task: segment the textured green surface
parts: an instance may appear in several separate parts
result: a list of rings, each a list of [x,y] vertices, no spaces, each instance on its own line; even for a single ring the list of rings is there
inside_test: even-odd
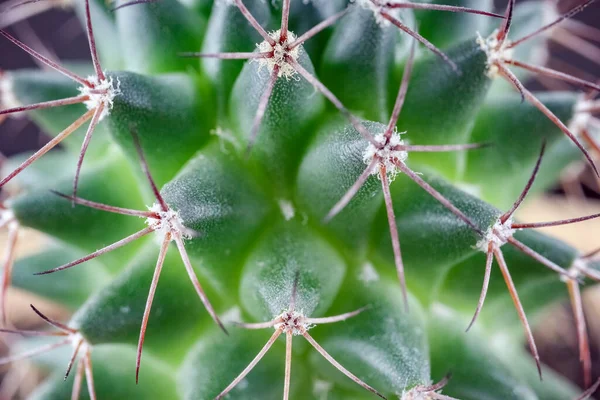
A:
[[[168,205],[178,212],[185,226],[199,234],[185,241],[192,265],[218,314],[227,316],[228,337],[214,325],[195,292],[174,244],[170,245],[150,315],[139,385],[135,385],[135,346],[161,239],[155,234],[65,272],[32,277],[32,273],[55,267],[144,229],[144,219],[74,206],[48,189],[69,193],[80,133],[73,136],[62,151],[49,155],[17,179],[23,191],[9,203],[20,223],[58,239],[45,250],[16,262],[12,284],[63,303],[75,312],[70,322],[93,346],[94,374],[98,399],[213,399],[248,365],[274,330],[248,331],[230,321],[267,322],[289,307],[294,279],[298,278],[296,310],[310,317],[334,316],[368,306],[360,315],[342,322],[314,327],[309,333],[346,368],[392,399],[418,385],[427,385],[451,371],[455,375],[444,393],[462,399],[565,399],[577,392],[559,376],[546,370],[543,384],[535,381],[535,366],[523,351],[522,329],[499,272],[494,269],[486,305],[474,330],[464,332],[477,303],[486,260],[474,247],[480,236],[403,174],[390,185],[409,289],[409,312],[405,311],[394,263],[380,180],[372,175],[347,207],[327,225],[322,219],[366,167],[362,157],[368,142],[300,75],[277,80],[251,153],[246,150],[256,110],[269,78],[269,70],[254,61],[181,58],[180,52],[252,52],[261,40],[236,7],[226,2],[169,0],[129,7],[110,14],[100,0],[92,5],[101,59],[121,88],[109,117],[100,122],[80,179],[79,197],[115,206],[144,210],[156,202],[140,168],[130,131],[136,129],[151,171]],[[499,25],[499,20],[429,11],[402,11],[402,20],[443,48],[460,69],[459,74],[425,49],[419,47],[407,97],[397,128],[410,145],[486,143],[492,146],[467,152],[410,154],[406,163],[485,231],[519,194],[535,162],[543,137],[548,141],[550,155],[543,165],[537,191],[554,182],[563,166],[577,157],[556,127],[515,94],[490,89],[485,54],[475,41],[476,32],[487,33]],[[354,6],[343,19],[303,45],[298,62],[327,85],[375,136],[385,130],[405,66],[410,38],[395,28],[379,24],[370,11]],[[375,398],[333,368],[300,336],[294,338],[291,397],[299,399],[364,399]],[[507,246],[505,256],[531,322],[547,305],[568,296],[559,276]],[[230,395],[231,399],[282,398],[285,346],[283,337]],[[24,104],[78,94],[76,85],[53,74],[31,70],[10,72],[16,98]],[[299,35],[345,7],[345,0],[292,1],[290,29]],[[536,232],[518,232],[517,238],[566,269],[579,254],[568,245]],[[80,105],[34,112],[30,116],[54,136],[86,109]],[[247,0],[243,2],[267,30],[279,29],[282,1]],[[572,118],[576,94],[553,91],[539,96],[566,123]],[[71,383],[53,375],[31,397],[37,400],[69,398]],[[535,13],[519,11],[514,35],[540,25]],[[490,2],[451,1],[451,4],[490,9]]]

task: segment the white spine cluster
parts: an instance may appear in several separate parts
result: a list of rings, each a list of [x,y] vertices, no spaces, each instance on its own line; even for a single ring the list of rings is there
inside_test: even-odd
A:
[[[364,9],[372,12],[376,21],[376,23],[383,27],[386,27],[390,25],[390,21],[384,18],[381,14],[382,11],[386,11],[385,7],[379,4],[379,0],[352,0],[356,5]]]
[[[407,132],[398,133],[395,129],[386,145],[386,138],[384,134],[377,134],[374,138],[378,145],[377,147],[372,143],[369,144],[363,154],[363,162],[369,166],[375,157],[379,160],[379,164],[385,166],[388,175],[390,180],[394,179],[398,173],[398,169],[394,162],[398,162],[404,163],[408,157],[408,151],[395,149],[399,146],[405,145],[404,141],[401,139],[401,135]],[[379,175],[379,171],[377,168],[370,172],[374,175]]]
[[[146,224],[156,232],[158,237],[162,239],[169,233],[171,234],[173,239],[178,236],[188,240],[192,236],[184,225],[183,221],[178,212],[170,208],[166,211],[163,211],[161,206],[158,202],[148,209],[157,214],[159,218],[150,217],[146,219]]]
[[[476,249],[485,253],[489,252],[488,251],[488,247],[489,243],[493,243],[494,247],[499,248],[508,242],[508,239],[512,237],[516,231],[516,230],[512,228],[513,220],[509,218],[504,224],[498,219],[492,227],[488,228],[483,238],[478,241],[475,246]]]
[[[285,311],[277,318],[282,321],[277,323],[273,326],[276,330],[280,329],[284,332],[291,332],[294,336],[302,335],[302,331],[307,331],[314,326],[306,321],[306,317],[302,312],[294,311]]]
[[[501,45],[497,39],[498,30],[495,30],[491,35],[484,39],[478,32],[476,41],[487,56],[487,63],[488,67],[487,76],[494,79],[498,74],[498,69],[497,64],[509,61],[513,58],[514,50],[507,47],[512,43],[506,39]]]
[[[297,39],[296,35],[291,32],[288,32],[287,39],[282,43],[280,39],[282,31],[278,30],[269,33],[269,35],[276,43],[274,47],[266,40],[256,45],[260,53],[273,53],[273,57],[263,58],[257,58],[252,60],[259,63],[259,70],[266,67],[271,74],[277,64],[279,68],[278,77],[284,77],[288,80],[295,77],[297,71],[286,60],[286,55],[296,61],[297,61],[301,53],[301,46],[297,46],[290,50],[288,48],[289,44],[293,43]]]
[[[86,79],[92,84],[93,88],[88,87],[84,85],[79,88],[80,94],[89,96],[89,100],[85,101],[84,103],[89,110],[95,109],[102,104],[104,108],[99,120],[103,119],[110,114],[111,109],[112,110],[114,98],[120,94],[121,94],[120,86],[120,82],[118,78],[114,81],[112,77],[108,77],[104,80],[100,80],[94,76],[90,76]]]

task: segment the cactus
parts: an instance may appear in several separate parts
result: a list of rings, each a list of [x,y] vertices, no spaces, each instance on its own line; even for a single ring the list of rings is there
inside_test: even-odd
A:
[[[560,16],[549,1],[509,2],[506,11],[494,14],[491,0],[405,1],[363,0],[138,0],[109,5],[102,0],[26,1],[8,2],[0,15],[0,27],[55,6],[72,6],[86,27],[92,62],[63,64],[45,57],[5,31],[0,33],[49,69],[5,71],[0,75],[0,119],[26,114],[55,138],[31,156],[15,156],[4,163],[1,185],[6,193],[0,208],[0,225],[9,231],[3,267],[0,309],[7,339],[23,336],[0,363],[13,365],[30,356],[50,375],[30,397],[36,399],[263,399],[278,398],[315,399],[584,399],[592,395],[591,360],[579,286],[588,280],[600,280],[599,251],[585,254],[532,228],[575,223],[600,217],[593,215],[562,221],[519,223],[513,216],[523,201],[556,181],[564,167],[583,158],[598,175],[594,159],[600,149],[597,84],[545,67],[539,56],[557,25],[583,37],[587,29],[569,20],[594,1],[589,0]],[[583,394],[541,363],[531,327],[549,304],[565,298],[572,302],[586,390]],[[28,332],[9,325],[5,295],[10,284],[63,304],[73,316],[61,322],[32,305],[32,311],[54,329]],[[52,238],[35,254],[14,260],[16,240],[23,240],[24,228],[37,230]],[[533,93],[521,83],[536,75],[575,85],[579,90]]]

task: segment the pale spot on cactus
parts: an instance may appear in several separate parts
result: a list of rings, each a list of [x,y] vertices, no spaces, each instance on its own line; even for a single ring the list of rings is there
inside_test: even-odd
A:
[[[482,191],[481,186],[474,184],[463,182],[461,182],[456,184],[457,187],[463,191],[473,196],[481,198],[482,196]]]
[[[373,265],[373,264],[367,261],[363,264],[359,274],[359,279],[365,283],[369,283],[379,281],[380,277]]]
[[[334,385],[330,382],[318,379],[314,379],[313,386],[312,390],[313,394],[317,399],[322,400],[327,400],[328,396]]]
[[[98,120],[99,121],[110,114],[113,106],[114,98],[120,94],[121,94],[120,86],[120,82],[118,78],[114,81],[112,77],[107,77],[106,79],[100,80],[95,76],[90,76],[86,79],[94,86],[90,88],[90,87],[83,85],[78,89],[82,95],[87,95],[90,99],[84,102],[88,110],[96,109],[101,105],[103,105],[103,110]]]
[[[288,221],[294,218],[295,214],[295,209],[293,204],[290,200],[280,199],[278,202],[280,210],[282,214],[286,221]]]
[[[23,105],[17,98],[14,92],[13,85],[13,81],[10,77],[5,74],[0,74],[0,106],[4,108],[15,108],[20,107]],[[24,114],[14,114],[15,117],[22,117]]]
[[[281,41],[281,30],[277,30],[269,33],[269,35],[276,43],[274,47],[268,42],[266,40],[256,46],[260,53],[273,53],[270,57],[251,59],[259,64],[259,70],[266,67],[271,74],[277,65],[279,68],[278,77],[284,77],[288,80],[295,77],[297,73],[296,69],[286,60],[286,56],[297,62],[302,51],[301,46],[297,46],[291,49],[287,47],[296,40],[296,36],[293,32],[288,32],[286,40]]]
[[[511,42],[507,40],[501,41],[498,38],[498,29],[493,32],[487,38],[483,38],[478,31],[476,42],[485,53],[487,56],[487,61],[488,69],[487,73],[488,77],[493,78],[497,77],[499,73],[498,63],[502,64],[513,59],[514,50],[511,47]]]
[[[375,136],[374,139],[378,146],[371,143],[370,142],[363,154],[363,161],[366,165],[370,165],[375,157],[377,157],[379,166],[384,166],[391,181],[395,178],[399,171],[396,165],[397,161],[403,163],[408,159],[408,152],[404,150],[399,150],[398,147],[405,145],[405,144],[400,135],[407,132],[398,133],[396,127],[394,130],[388,140],[383,133]],[[375,168],[371,171],[371,174],[379,176],[379,169]]]
[[[0,209],[0,227],[2,227],[12,223],[18,223],[16,220],[14,212],[10,209]]]
[[[223,323],[231,323],[242,320],[242,314],[241,310],[238,306],[234,306],[223,313],[220,318]]]
[[[476,243],[475,247],[476,249],[485,253],[488,253],[488,246],[491,242],[495,248],[499,248],[506,244],[516,231],[516,230],[512,228],[513,220],[509,219],[504,223],[502,223],[499,218],[492,227],[487,230],[482,238]]]
[[[236,149],[240,148],[240,143],[236,139],[231,131],[218,126],[214,129],[210,130],[210,134],[219,137],[219,143],[221,151],[226,154],[229,154],[229,150],[227,148],[227,144],[229,144]]]

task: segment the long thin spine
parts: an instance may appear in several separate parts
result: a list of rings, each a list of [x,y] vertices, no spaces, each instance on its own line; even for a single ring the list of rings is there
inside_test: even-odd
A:
[[[161,246],[152,280],[147,299],[140,329],[139,341],[138,341],[136,361],[136,385],[139,381],[139,372],[140,370],[142,353],[146,330],[154,297],[164,262],[168,249],[171,240],[170,233],[167,233],[164,238]]]
[[[302,44],[316,35],[325,29],[331,26],[348,13],[349,8],[345,8],[345,9],[329,17],[313,27],[306,32],[300,36],[294,41],[288,45],[288,49],[291,50],[298,46],[302,45]]]
[[[270,37],[266,31],[258,22],[242,2],[241,0],[234,0],[238,8],[243,15],[247,20],[254,28],[271,46],[275,46],[276,43],[274,39]]]
[[[104,103],[100,103],[96,109],[89,125],[81,147],[76,166],[76,170],[74,179],[73,184],[73,197],[76,197],[78,188],[79,179],[83,162],[85,156],[90,142],[96,127],[104,110],[105,106]]]
[[[429,50],[435,54],[439,57],[451,67],[455,72],[459,72],[458,66],[443,52],[425,38],[415,31],[411,29],[393,16],[386,12],[380,12],[381,16],[403,31],[411,36],[425,46]]]
[[[91,352],[88,348],[86,354],[82,361],[85,366],[85,371],[88,393],[90,400],[97,400],[94,384],[92,365],[91,358]]]
[[[549,109],[528,90],[523,87],[520,90],[524,97],[528,101],[537,108],[552,122],[577,146],[584,155],[597,176],[600,176],[600,173],[589,153],[577,138],[565,124]],[[502,72],[512,79],[518,80],[512,72],[503,66],[500,65]]]
[[[323,221],[326,223],[330,221],[346,207],[366,182],[371,175],[376,166],[379,161],[375,156],[370,163],[344,195],[333,207],[326,216]]]
[[[468,332],[472,327],[476,321],[483,307],[486,298],[490,280],[494,255],[493,250],[493,244],[489,242],[488,249],[486,255],[486,264],[483,283],[481,292],[476,309],[473,317],[466,330]]]
[[[60,197],[64,198],[73,202],[77,204],[96,209],[108,212],[120,214],[125,215],[134,216],[142,218],[158,218],[157,213],[150,211],[142,211],[112,206],[83,199],[82,198],[64,194],[55,190],[51,190],[51,192]]]
[[[7,176],[0,181],[0,188],[20,173],[26,168],[61,142],[75,131],[92,117],[94,110],[92,109],[87,112],[79,118],[68,127],[55,137],[39,150],[31,156]]]
[[[210,302],[201,285],[195,273],[181,237],[176,236],[174,239],[178,248],[181,257],[189,277],[197,293],[206,309],[214,321],[221,329],[221,330],[227,334],[227,331],[224,326]]]
[[[292,353],[293,333],[289,330],[286,334],[286,349],[285,366],[284,389],[283,400],[288,400],[289,398],[291,378],[292,357]]]
[[[331,356],[324,348],[319,345],[305,329],[302,329],[301,333],[312,346],[330,363],[337,369],[353,381],[365,389],[378,396],[383,399],[387,399],[385,396],[359,378],[344,367]]]
[[[517,199],[509,210],[500,217],[500,222],[503,224],[510,219],[522,203],[528,194],[532,187],[534,183],[540,168],[545,152],[546,146],[545,141],[542,145],[540,152],[533,170],[529,178],[527,183]]]
[[[385,137],[389,139],[391,136],[395,128],[405,101],[408,90],[410,80],[414,63],[415,46],[413,41],[410,51],[408,59],[404,70],[400,87],[397,96],[393,110],[385,133]]]
[[[405,311],[409,311],[408,295],[406,286],[406,282],[401,250],[399,235],[393,207],[389,181],[385,165],[381,165],[379,175],[381,182],[389,228],[396,270],[400,283],[405,307]]]
[[[566,283],[569,294],[572,310],[575,320],[579,350],[579,355],[582,366],[584,378],[584,384],[586,388],[590,386],[592,381],[591,362],[591,358],[589,342],[581,292],[577,280],[573,279],[569,279]]]
[[[98,80],[101,81],[105,80],[106,78],[102,70],[99,59],[94,35],[92,25],[90,9],[89,0],[85,0],[85,12],[86,28],[91,57]]]
[[[508,239],[508,243],[509,243],[525,254],[557,273],[563,276],[567,276],[569,275],[566,270],[535,251],[523,243],[513,237]]]
[[[251,131],[246,150],[246,154],[249,154],[257,138],[264,117],[266,112],[267,107],[277,81],[279,73],[279,66],[275,65],[271,74],[265,90],[261,96],[252,126]]]
[[[51,68],[73,80],[81,84],[91,88],[92,84],[87,80],[71,72],[58,64],[47,58],[42,55],[3,30],[0,30],[0,34],[29,54],[45,64]]]
[[[319,318],[306,318],[305,321],[310,324],[318,325],[323,324],[327,324],[339,322],[352,318],[360,314],[370,307],[366,306],[361,308],[354,311],[342,314],[335,316]]]
[[[64,270],[70,268],[97,257],[126,245],[154,231],[153,227],[147,227],[129,236],[79,259],[58,267],[48,270],[34,274],[35,275],[44,275]]]
[[[315,77],[312,75],[294,59],[286,55],[286,61],[305,79],[328,99],[351,123],[358,132],[368,141],[375,146],[379,146],[379,145],[370,132],[364,126],[341,102],[332,92]]]
[[[561,22],[571,18],[575,15],[582,11],[596,0],[588,0],[583,3],[575,7],[567,13],[560,16],[555,20],[548,24],[523,37],[512,42],[508,47],[513,48],[526,41],[534,37],[535,37],[553,27]]]
[[[283,331],[277,328],[271,337],[257,355],[248,365],[220,394],[216,396],[214,400],[219,400],[223,398],[238,384],[242,381],[245,377],[258,363],[264,356],[272,346]]]
[[[89,96],[85,95],[82,95],[64,99],[54,100],[39,103],[0,110],[0,115],[14,114],[17,113],[35,110],[39,110],[44,109],[69,105],[82,103],[88,100]]]
[[[502,251],[497,248],[493,250],[497,261],[514,304],[524,329],[529,346],[536,363],[540,379],[542,378],[542,374],[540,358],[534,338],[524,310],[520,300],[515,286],[507,266]]]
[[[471,14],[487,16],[497,18],[505,18],[504,16],[499,14],[476,9],[467,7],[454,6],[433,4],[422,3],[418,3],[407,1],[403,1],[398,3],[387,1],[384,6],[391,9],[415,9],[420,10],[443,11],[459,13],[467,13]]]

